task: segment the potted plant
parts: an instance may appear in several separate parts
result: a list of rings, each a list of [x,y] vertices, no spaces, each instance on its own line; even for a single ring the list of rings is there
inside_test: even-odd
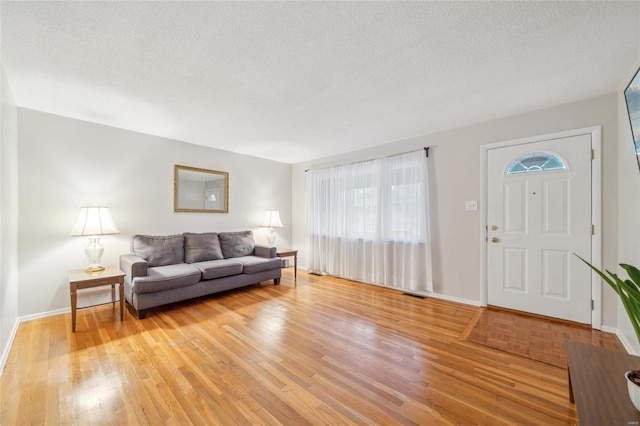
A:
[[[601,277],[619,296],[631,322],[638,340],[640,340],[640,270],[632,265],[626,264],[620,264],[620,266],[628,275],[629,279],[623,280],[616,274],[606,270],[606,274],[592,265],[581,257],[576,255],[581,260],[585,263]],[[640,369],[629,371],[625,373],[630,398],[636,409],[640,410]]]

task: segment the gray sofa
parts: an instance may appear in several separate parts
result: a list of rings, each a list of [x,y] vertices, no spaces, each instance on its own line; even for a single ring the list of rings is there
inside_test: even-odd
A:
[[[273,278],[275,286],[280,283],[282,262],[276,255],[276,248],[255,244],[251,230],[242,232],[202,233],[188,233],[165,236],[134,235],[131,239],[131,253],[120,255],[120,268],[125,274],[124,294],[128,305],[140,319],[145,318],[148,309],[167,304],[258,283]]]

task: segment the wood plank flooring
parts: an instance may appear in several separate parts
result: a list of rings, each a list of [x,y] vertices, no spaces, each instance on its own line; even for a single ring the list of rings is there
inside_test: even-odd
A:
[[[159,424],[233,425],[237,424],[330,425],[438,425],[442,424],[521,425],[577,424],[575,408],[568,400],[567,370],[460,340],[465,327],[477,316],[480,308],[432,299],[420,299],[404,296],[400,292],[328,277],[311,276],[300,270],[296,286],[288,269],[278,287],[268,283],[153,310],[141,322],[127,312],[122,323],[111,305],[78,311],[77,333],[72,333],[70,314],[21,323],[0,384],[1,425],[27,424],[130,425]]]
[[[567,366],[565,343],[567,339],[597,346],[608,349],[626,352],[616,335],[591,329],[590,327],[573,323],[493,308],[483,309],[476,323],[471,325],[466,340],[563,368]]]

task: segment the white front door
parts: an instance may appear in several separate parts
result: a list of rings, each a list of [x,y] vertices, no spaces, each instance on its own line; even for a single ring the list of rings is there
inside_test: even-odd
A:
[[[487,260],[488,304],[501,307],[584,323],[591,323],[591,270],[571,253],[577,254],[590,262],[592,229],[591,208],[591,134],[563,138],[488,150],[487,195]]]

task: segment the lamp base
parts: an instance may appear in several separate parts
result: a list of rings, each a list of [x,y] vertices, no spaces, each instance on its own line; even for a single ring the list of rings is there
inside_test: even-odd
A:
[[[101,259],[104,249],[99,243],[100,238],[92,236],[88,238],[90,241],[89,247],[85,248],[85,253],[89,260],[89,264],[85,271],[85,272],[90,273],[94,273],[103,271],[106,269],[100,263]]]
[[[268,242],[270,246],[274,246],[275,241],[276,239],[276,235],[275,231],[271,226],[269,229],[268,238]]]
[[[91,265],[84,269],[84,272],[89,273],[96,273],[104,271],[106,269],[104,266],[98,265]]]

